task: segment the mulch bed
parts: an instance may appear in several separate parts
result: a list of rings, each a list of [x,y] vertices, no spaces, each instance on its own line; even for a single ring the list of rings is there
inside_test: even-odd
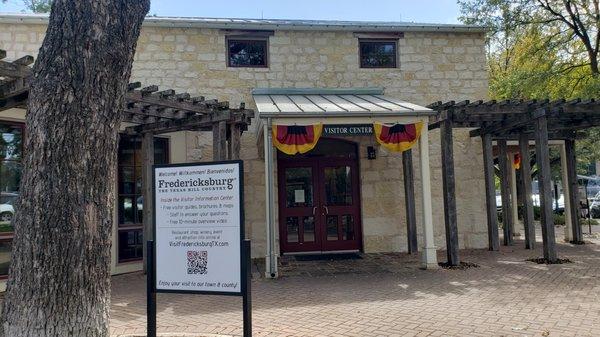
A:
[[[550,261],[545,258],[533,258],[525,260],[529,262],[534,262],[538,264],[558,264],[573,263],[571,260],[567,259],[558,259],[555,261]]]
[[[479,265],[478,265],[474,263],[464,262],[459,262],[461,263],[457,266],[451,265],[447,263],[449,262],[445,262],[441,263],[438,263],[439,266],[444,269],[455,270],[464,270],[472,268],[479,268]]]

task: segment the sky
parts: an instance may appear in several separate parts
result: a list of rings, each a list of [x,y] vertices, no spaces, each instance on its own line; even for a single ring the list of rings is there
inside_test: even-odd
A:
[[[380,21],[400,21],[438,23],[458,23],[459,10],[456,0],[229,0],[211,1],[195,0],[152,0],[149,15],[166,16],[180,16],[246,18],[291,19],[345,20]],[[23,0],[7,0],[7,3],[0,3],[0,12],[19,12],[24,11]]]

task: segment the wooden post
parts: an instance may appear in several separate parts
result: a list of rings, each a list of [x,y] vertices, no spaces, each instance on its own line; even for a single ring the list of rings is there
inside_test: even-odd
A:
[[[568,189],[569,195],[564,196],[566,202],[567,197],[570,202],[570,215],[572,235],[572,243],[582,243],[583,241],[582,231],[579,220],[579,208],[578,195],[577,170],[575,146],[575,140],[569,139],[564,142],[567,165],[567,174],[568,182],[563,183],[568,185]]]
[[[497,217],[497,209],[495,187],[495,175],[491,135],[485,133],[482,137],[482,141],[484,161],[484,169],[486,193],[487,222],[488,230],[488,246],[490,251],[499,251],[499,241]]]
[[[538,173],[541,213],[541,219],[543,242],[543,248],[544,258],[549,262],[555,262],[557,259],[557,255],[555,241],[555,233],[553,217],[551,178],[551,172],[549,156],[548,141],[547,117],[543,115],[535,120],[536,156],[538,168]]]
[[[564,198],[564,215],[565,219],[564,234],[564,238],[565,242],[573,242],[573,230],[572,226],[573,222],[571,218],[572,212],[572,206],[570,200],[569,173],[567,160],[566,155],[566,146],[564,142],[559,146],[560,154],[562,191]]]
[[[153,195],[152,191],[153,181],[152,183],[153,176],[152,167],[154,164],[154,135],[151,133],[144,133],[142,137],[142,179],[143,213],[143,236],[144,242],[143,246],[144,266],[144,271],[147,272],[147,264],[146,266],[147,259],[146,242],[153,239]],[[137,204],[136,200],[132,201]]]
[[[456,266],[460,264],[459,253],[456,206],[455,185],[455,179],[453,149],[452,120],[450,116],[442,122],[440,129],[441,147],[444,202],[444,209],[446,236],[447,254],[448,264],[452,266]]]
[[[227,145],[226,130],[227,126],[226,121],[221,121],[213,125],[213,161],[225,160],[227,153]]]
[[[535,237],[534,216],[532,196],[532,185],[530,161],[529,142],[528,136],[525,134],[519,134],[519,144],[521,159],[521,203],[523,206],[523,220],[525,236],[525,249],[534,249],[535,243]]]
[[[418,252],[417,239],[416,216],[414,188],[414,179],[412,157],[412,150],[402,151],[403,172],[405,196],[406,221],[407,225],[407,230],[408,252],[412,254]]]
[[[231,125],[230,126],[230,145],[231,150],[230,155],[231,155],[230,159],[239,159],[240,157],[241,139],[241,130],[238,124],[233,124]]]
[[[508,161],[507,146],[506,140],[498,140],[497,142],[499,150],[499,162],[501,178],[502,213],[504,240],[504,245],[508,246],[513,244],[512,221],[512,206],[510,182],[510,167],[511,163]]]
[[[514,153],[509,153],[509,170],[511,198],[511,216],[512,218],[511,223],[512,225],[511,230],[513,237],[522,235],[521,230],[522,226],[519,222],[518,213],[518,199],[517,186],[518,182],[517,171],[513,164],[514,160]]]

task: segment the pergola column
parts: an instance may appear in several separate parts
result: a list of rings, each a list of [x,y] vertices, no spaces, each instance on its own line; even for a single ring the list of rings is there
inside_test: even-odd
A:
[[[447,261],[449,265],[455,266],[460,264],[457,222],[456,197],[455,192],[455,179],[454,164],[453,147],[452,120],[449,115],[440,125],[441,151],[444,204],[445,232],[446,236],[447,256]]]
[[[490,251],[499,251],[499,241],[497,217],[497,208],[495,190],[495,175],[493,155],[492,144],[492,139],[490,134],[484,134],[482,137],[483,155],[484,163],[484,174],[486,194],[487,221],[488,233],[488,246]]]
[[[229,159],[236,160],[240,158],[241,140],[241,130],[238,124],[232,124],[228,127],[230,128],[229,151]]]
[[[512,206],[510,180],[510,166],[511,164],[508,160],[507,145],[506,140],[498,140],[497,142],[499,150],[499,162],[501,178],[501,188],[502,210],[504,241],[504,245],[512,245],[513,241]]]
[[[521,203],[523,206],[523,221],[525,236],[525,245],[526,249],[533,249],[536,241],[535,237],[534,216],[532,194],[532,185],[530,161],[529,140],[527,134],[519,134],[519,144],[521,159],[521,187],[522,191],[521,196]]]
[[[412,150],[409,150],[402,152],[403,173],[404,182],[405,200],[406,218],[407,230],[408,252],[412,254],[418,252],[418,250],[416,220],[416,212],[414,196],[414,178],[412,158]]]
[[[557,255],[555,241],[555,233],[553,217],[551,178],[551,173],[548,144],[548,134],[547,117],[543,114],[535,119],[536,157],[538,167],[538,173],[541,213],[541,219],[543,242],[543,248],[544,258],[551,263],[557,261]]]
[[[569,242],[573,241],[573,235],[571,213],[570,191],[569,184],[569,177],[568,166],[566,152],[566,146],[564,142],[559,147],[561,167],[562,190],[564,202],[564,213],[565,219],[564,238],[565,242]]]
[[[509,166],[510,176],[509,174],[510,181],[511,203],[512,201],[511,213],[512,221],[511,219],[512,226],[511,230],[513,237],[522,235],[522,229],[523,227],[519,221],[518,214],[518,209],[517,176],[517,170],[513,164],[515,153],[509,153]]]
[[[227,135],[226,137],[227,129],[227,125],[226,121],[221,121],[213,125],[213,161],[225,160],[227,156]]]
[[[266,215],[267,248],[266,257],[266,271],[265,273],[267,278],[276,278],[278,275],[277,254],[275,250],[275,223],[274,210],[275,202],[274,198],[275,194],[274,177],[274,167],[273,148],[271,128],[271,119],[267,119],[264,127],[264,145],[265,171]]]
[[[154,137],[153,133],[148,132],[142,134],[142,185],[143,207],[142,216],[143,220],[143,237],[144,243],[149,240],[153,240],[154,229],[153,228],[153,213],[154,207],[153,192],[152,188],[153,184],[153,172],[152,168],[154,164]],[[146,262],[147,250],[146,252],[147,245],[143,244],[143,263],[144,273],[147,269]]]
[[[433,219],[432,212],[431,189],[429,151],[429,137],[428,124],[425,120],[419,141],[420,164],[421,182],[421,189],[422,205],[423,209],[422,214],[423,219],[422,223],[423,229],[424,247],[422,251],[422,267],[425,269],[434,269],[438,268],[436,250],[434,239]]]
[[[575,143],[574,139],[567,139],[564,143],[565,156],[566,160],[566,182],[562,183],[568,188],[564,188],[565,212],[567,212],[567,200],[569,203],[568,215],[570,215],[570,221],[572,233],[571,238],[571,242],[576,243],[583,243],[583,238],[582,231],[579,219],[578,187]]]

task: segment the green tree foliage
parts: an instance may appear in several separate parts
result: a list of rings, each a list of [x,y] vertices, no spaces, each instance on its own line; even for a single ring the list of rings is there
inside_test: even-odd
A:
[[[598,0],[458,0],[462,14],[461,19],[464,23],[484,25],[490,28],[488,36],[488,63],[490,79],[490,97],[494,99],[545,99],[600,98],[600,72],[599,68],[600,32],[600,8]],[[577,142],[577,153],[580,173],[586,174],[589,162],[600,161],[600,130],[596,128],[585,131],[585,137]]]
[[[27,10],[31,11],[34,13],[49,13],[51,8],[52,2],[52,0],[23,0],[23,2]],[[1,0],[4,4],[7,0]]]

